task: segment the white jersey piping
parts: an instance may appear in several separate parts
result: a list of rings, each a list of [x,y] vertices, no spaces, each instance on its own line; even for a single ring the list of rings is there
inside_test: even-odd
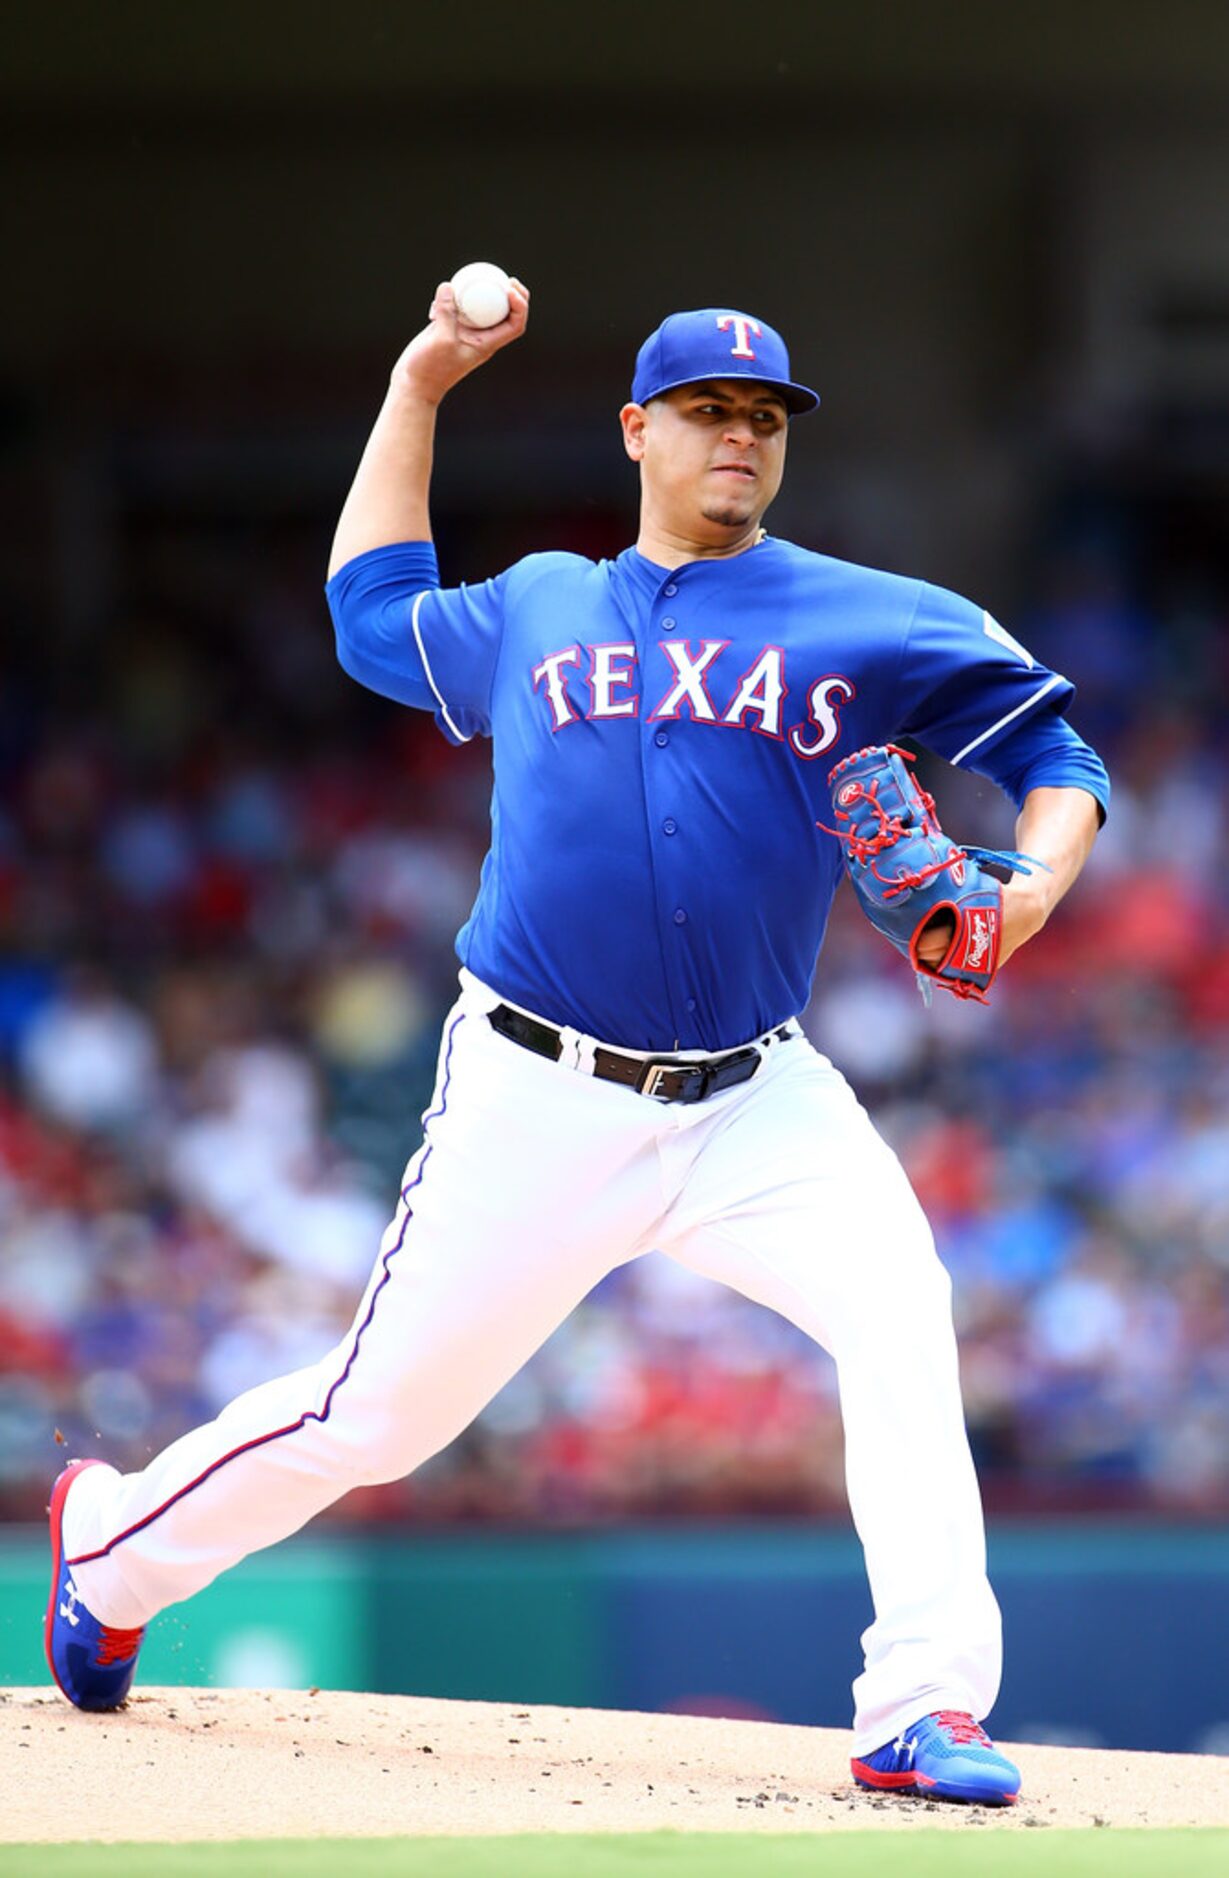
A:
[[[427,589],[417,595],[413,603],[411,621],[414,638],[428,683],[439,705],[445,724],[460,743],[472,740],[460,732],[436,683],[426,652],[419,624],[419,614],[423,601],[433,589]]]
[[[950,759],[953,765],[958,765],[976,749],[1021,714],[1029,709],[1057,684],[1063,682],[1060,674],[1052,674],[1037,691],[973,739],[956,755]]]

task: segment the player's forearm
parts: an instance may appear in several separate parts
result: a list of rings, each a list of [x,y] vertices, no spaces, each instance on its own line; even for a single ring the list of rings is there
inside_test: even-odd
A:
[[[438,403],[406,383],[403,374],[394,375],[338,520],[328,567],[329,577],[362,552],[399,542],[431,540],[429,494]]]
[[[393,368],[389,390],[370,437],[338,523],[328,570],[330,578],[357,554],[398,543],[431,540],[428,502],[437,409],[449,389],[525,332],[528,315],[528,290],[514,278],[508,283],[508,315],[496,324],[477,329],[460,318],[451,283],[441,282],[431,303],[427,326],[410,342]]]
[[[1028,876],[1015,875],[1004,887],[1004,930],[1000,962],[1041,929],[1079,875],[1089,855],[1099,827],[1100,815],[1098,800],[1083,788],[1043,786],[1032,789],[1024,800],[1016,825],[1016,845],[1020,852],[1044,863],[1047,871],[1039,869]]]

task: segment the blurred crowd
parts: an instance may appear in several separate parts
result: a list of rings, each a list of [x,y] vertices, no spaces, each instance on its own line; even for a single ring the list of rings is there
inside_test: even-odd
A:
[[[439,1025],[454,988],[452,939],[471,902],[486,835],[486,752],[449,750],[427,720],[365,697],[337,670],[314,561],[294,549],[253,561],[228,595],[182,545],[116,622],[104,654],[50,671],[36,632],[8,636],[0,677],[0,1516],[37,1518],[62,1453],[96,1453],[131,1468],[247,1387],[323,1354],[348,1327],[430,1093]],[[1160,582],[1144,599],[1109,553],[1055,556],[1031,616],[1009,622],[1040,656],[1080,681],[1075,721],[1110,764],[1113,813],[1087,873],[1042,940],[1012,961],[987,1008],[920,1000],[907,972],[840,894],[806,1026],[847,1074],[906,1163],[954,1278],[969,1428],[991,1507],[1229,1510],[1229,668],[1225,593]],[[834,1511],[844,1506],[839,1417],[831,1362],[784,1321],[653,1256],[612,1275],[461,1439],[407,1482],[351,1495],[335,1517],[560,1519]],[[927,772],[947,825],[972,840],[1008,841],[1012,814],[990,785],[937,768]]]

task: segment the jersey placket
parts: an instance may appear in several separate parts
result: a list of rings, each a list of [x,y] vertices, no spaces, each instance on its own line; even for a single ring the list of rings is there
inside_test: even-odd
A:
[[[653,721],[651,702],[640,725],[646,816],[660,946],[677,1047],[696,1047],[695,1024],[699,1006],[692,981],[694,974],[689,929],[695,913],[677,842],[686,814],[683,771],[677,744],[684,717]],[[659,585],[650,606],[640,658],[646,677],[658,667],[657,649],[669,636],[681,643],[687,636],[684,624],[686,569],[675,569]]]

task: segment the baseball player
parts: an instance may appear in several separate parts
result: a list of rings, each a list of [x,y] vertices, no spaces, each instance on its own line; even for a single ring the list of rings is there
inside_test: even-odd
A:
[[[440,587],[427,500],[437,408],[452,386],[525,331],[529,293],[513,282],[509,316],[483,331],[462,322],[446,285],[397,365],[337,528],[327,589],[342,666],[365,685],[433,716],[449,742],[490,735],[495,750],[491,842],[473,912],[459,935],[460,994],[443,1028],[434,1096],[364,1296],[345,1338],[320,1363],[254,1389],[130,1476],[97,1461],[72,1463],[54,1486],[47,1650],[57,1685],[81,1708],[111,1709],[126,1697],[147,1620],[359,1485],[401,1478],[454,1438],[611,1268],[654,1248],[782,1313],[833,1354],[838,1370],[851,1509],[864,1549],[875,1610],[854,1692],[853,1775],[865,1786],[998,1804],[1015,1799],[1020,1775],[980,1728],[1000,1684],[1000,1615],[986,1576],[982,1513],[963,1422],[948,1279],[906,1176],[838,1071],[799,1029],[834,889],[845,867],[875,876],[908,818],[863,758],[904,766],[881,746],[903,733],[996,781],[1021,808],[1016,833],[1033,871],[991,883],[969,915],[956,882],[977,871],[962,849],[905,869],[909,881],[951,885],[903,949],[931,983],[981,996],[995,969],[1040,928],[1087,858],[1109,791],[1103,766],[1065,721],[1072,684],[1042,666],[981,608],[929,584],[845,563],[768,536],[760,524],[782,480],[790,423],[819,399],[793,378],[784,341],[763,319],[721,307],[671,314],[641,347],[620,428],[642,491],[638,542],[610,562],[542,552],[475,586]],[[857,753],[864,766],[829,790],[829,772]],[[913,831],[938,842],[929,810]]]

